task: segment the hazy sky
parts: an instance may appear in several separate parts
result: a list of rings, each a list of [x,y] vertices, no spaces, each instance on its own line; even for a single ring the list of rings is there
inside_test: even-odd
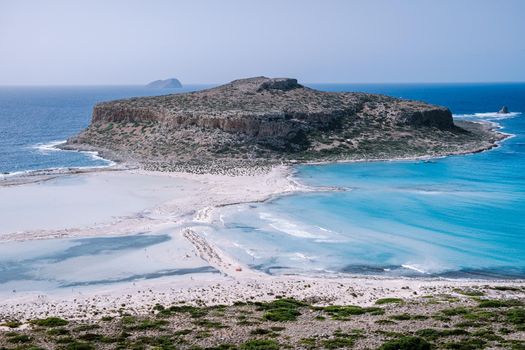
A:
[[[259,75],[297,77],[303,82],[434,82],[525,81],[525,0],[315,0],[171,0],[113,0],[0,0],[0,85],[63,84],[141,84],[160,78],[177,77],[184,83],[220,83],[243,77]]]

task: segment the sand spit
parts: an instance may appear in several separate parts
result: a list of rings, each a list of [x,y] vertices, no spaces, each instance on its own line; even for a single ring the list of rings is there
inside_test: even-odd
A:
[[[74,319],[97,318],[107,314],[117,314],[121,308],[136,314],[147,313],[155,303],[169,305],[182,302],[198,305],[232,304],[237,301],[258,301],[271,300],[278,296],[292,297],[321,305],[332,304],[372,305],[378,298],[389,297],[416,298],[428,294],[459,294],[454,291],[463,288],[494,286],[524,287],[524,281],[507,281],[424,279],[336,276],[271,276],[249,268],[208,242],[200,230],[199,223],[208,223],[217,208],[227,205],[268,200],[277,195],[312,190],[293,181],[290,167],[276,166],[269,171],[236,176],[204,174],[151,172],[140,170],[110,171],[102,169],[79,174],[55,175],[51,180],[0,186],[0,196],[4,197],[8,192],[11,205],[0,209],[0,222],[16,222],[19,226],[17,231],[10,231],[3,226],[0,235],[0,242],[56,238],[123,235],[164,230],[169,234],[185,241],[184,248],[168,258],[178,261],[185,259],[185,267],[201,266],[203,261],[221,273],[203,273],[138,280],[131,282],[63,288],[41,291],[0,290],[0,320],[13,319],[31,319],[53,314]],[[74,219],[81,215],[83,221],[73,221],[68,227],[54,228],[53,222],[62,222],[53,210],[61,206],[68,209],[68,216]],[[102,194],[107,196],[107,201],[97,207],[90,200],[90,196],[97,198]],[[494,297],[513,297],[510,291],[500,292]],[[16,205],[20,210],[9,213],[6,209]],[[72,205],[71,198],[82,199]],[[54,195],[49,198],[47,190],[52,190]],[[32,195],[23,195],[30,188]],[[128,206],[122,215],[122,206]],[[84,225],[73,225],[80,222]]]

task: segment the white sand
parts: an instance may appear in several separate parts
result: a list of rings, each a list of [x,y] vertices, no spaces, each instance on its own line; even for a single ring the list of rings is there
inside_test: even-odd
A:
[[[80,259],[75,265],[59,263],[43,271],[54,278],[61,276],[68,280],[105,279],[118,272],[147,272],[149,267],[167,266],[180,268],[212,266],[222,274],[194,274],[84,287],[46,289],[45,285],[37,285],[25,291],[12,291],[9,286],[0,284],[0,320],[9,318],[26,319],[52,314],[78,318],[95,317],[94,311],[112,314],[123,304],[132,312],[144,312],[157,302],[169,305],[179,301],[211,304],[230,303],[241,300],[268,300],[280,294],[309,300],[319,304],[336,303],[371,304],[378,298],[387,296],[412,297],[436,293],[455,293],[453,288],[486,285],[488,281],[462,281],[334,277],[269,276],[244,266],[208,242],[199,231],[198,223],[209,221],[214,210],[224,205],[265,200],[274,195],[307,189],[300,186],[289,179],[289,168],[276,166],[270,173],[250,176],[200,175],[180,173],[156,173],[140,171],[99,172],[64,176],[48,181],[0,188],[0,240],[5,247],[15,241],[62,237],[112,236],[155,231],[161,231],[173,237],[169,245],[162,245],[145,252],[121,255],[116,261],[97,261]],[[490,282],[491,285],[523,285],[523,281]],[[145,261],[144,266],[137,266],[136,261]],[[29,243],[26,250],[32,251]]]
[[[300,187],[286,177],[290,169],[283,167],[276,167],[269,173],[249,176],[201,175],[182,173],[171,173],[136,171],[100,171],[75,175],[60,176],[48,181],[43,181],[12,186],[0,186],[0,241],[23,240],[60,237],[118,235],[149,231],[171,226],[175,223],[197,220],[206,221],[213,208],[224,205],[265,200],[273,195],[297,190]]]
[[[98,172],[80,175],[63,176],[47,181],[16,186],[0,187],[0,235],[16,232],[39,230],[51,230],[81,227],[110,222],[116,217],[132,215],[171,199],[181,197],[185,195],[184,189],[191,188],[191,181],[171,177],[159,176],[149,176],[123,171],[119,172]]]

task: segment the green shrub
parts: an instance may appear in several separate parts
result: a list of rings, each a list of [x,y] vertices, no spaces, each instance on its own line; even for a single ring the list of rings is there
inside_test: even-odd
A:
[[[272,333],[272,331],[268,329],[258,328],[255,329],[251,331],[250,332],[251,335],[266,335]]]
[[[79,336],[77,337],[80,339],[86,341],[100,341],[104,338],[102,335],[94,333],[86,333]]]
[[[216,329],[222,328],[226,328],[228,327],[219,322],[211,321],[207,319],[201,319],[194,322],[193,321],[194,324],[202,327],[211,328],[218,328]]]
[[[384,310],[378,307],[363,307],[352,305],[345,306],[328,306],[322,309],[334,319],[339,320],[347,320],[351,316],[356,315],[360,315],[368,313],[375,315],[380,315],[384,313]]]
[[[78,332],[89,331],[101,328],[102,327],[97,324],[82,324],[75,328],[74,329],[75,332]]]
[[[481,300],[478,306],[482,308],[497,308],[504,307],[521,306],[522,304],[520,301],[516,300]]]
[[[208,347],[204,350],[236,350],[237,348],[235,345],[231,344],[219,344],[221,345],[210,347]]]
[[[297,319],[297,316],[301,315],[300,314],[300,312],[295,309],[279,308],[265,312],[263,316],[265,320],[280,322],[289,321],[293,321]]]
[[[60,318],[54,317],[47,317],[49,318],[33,320],[32,319],[31,323],[38,326],[45,327],[55,327],[64,326],[68,324],[68,321],[65,320]]]
[[[495,286],[493,287],[490,288],[496,290],[501,291],[520,291],[520,288],[511,286]]]
[[[390,325],[397,324],[396,322],[388,319],[380,319],[375,321],[376,324],[386,325]]]
[[[470,339],[465,339],[457,342],[453,342],[445,344],[444,346],[446,349],[459,350],[476,350],[483,349],[485,346],[486,342],[480,339],[474,338],[468,338]]]
[[[293,309],[298,308],[303,306],[307,306],[307,304],[303,302],[290,298],[283,298],[281,299],[277,299],[271,302],[267,303],[259,303],[255,304],[258,305],[261,309],[265,309],[286,308]]]
[[[441,331],[440,332],[440,336],[455,336],[468,335],[471,333],[463,329],[457,328],[455,329],[445,329]]]
[[[376,300],[375,304],[379,305],[388,304],[393,304],[391,303],[398,304],[403,303],[403,300],[399,298],[384,298]]]
[[[404,321],[405,320],[410,320],[412,318],[410,314],[406,313],[401,314],[393,315],[392,315],[388,317],[394,320]]]
[[[132,327],[132,329],[139,330],[158,329],[162,329],[165,325],[169,324],[169,322],[164,320],[143,320],[143,321],[136,325]]]
[[[198,318],[206,316],[208,314],[208,310],[204,308],[201,308],[193,306],[185,305],[181,305],[183,306],[172,306],[168,308],[157,308],[159,311],[158,315],[162,317],[167,317],[173,314],[174,313],[185,313],[189,314],[192,318]]]
[[[482,296],[486,294],[482,291],[475,289],[468,288],[466,289],[454,289],[454,291],[460,294],[468,296]]]
[[[469,312],[469,310],[464,307],[456,307],[458,308],[453,308],[442,310],[441,313],[447,316],[452,316],[468,314]]]
[[[475,336],[483,339],[489,341],[503,341],[504,339],[500,336],[496,334],[493,330],[489,329],[480,329],[473,333],[473,336]]]
[[[2,326],[10,328],[17,328],[22,325],[22,323],[18,321],[7,321],[7,322],[0,324],[0,326]]]
[[[268,303],[257,303],[257,304],[261,310],[265,310],[267,311],[263,314],[263,318],[270,321],[284,322],[285,321],[293,321],[297,319],[297,316],[301,315],[298,309],[303,306],[308,305],[297,300],[288,298],[278,299]]]
[[[60,349],[67,350],[93,350],[95,349],[92,345],[87,343],[73,341]]]
[[[415,332],[416,335],[430,340],[434,340],[440,337],[455,336],[467,335],[470,333],[464,329],[460,329],[456,328],[457,329],[445,329],[441,330],[433,329],[422,329]]]
[[[431,350],[431,344],[424,339],[419,337],[409,336],[405,336],[400,338],[387,341],[378,349],[381,350]]]
[[[506,318],[508,322],[517,325],[525,325],[525,309],[521,308],[515,308],[508,310],[506,313]]]
[[[421,329],[417,331],[414,333],[418,336],[423,337],[427,339],[437,339],[440,335],[440,334],[439,330],[433,329]]]
[[[11,336],[8,338],[8,342],[13,343],[27,343],[31,341],[31,337],[27,335],[23,334],[18,334]]]
[[[280,347],[278,343],[276,341],[263,339],[264,340],[250,340],[242,344],[240,347],[241,350],[278,350]]]
[[[345,348],[349,348],[353,346],[355,341],[353,338],[349,338],[343,337],[344,338],[336,337],[338,338],[328,339],[323,341],[323,344],[326,349],[334,349]]]
[[[69,330],[64,328],[53,328],[49,330],[48,329],[47,334],[52,336],[65,335],[69,334]]]

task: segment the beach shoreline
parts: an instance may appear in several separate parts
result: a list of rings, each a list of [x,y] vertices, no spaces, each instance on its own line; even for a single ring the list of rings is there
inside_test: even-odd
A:
[[[1,291],[3,302],[0,306],[0,319],[18,318],[31,319],[50,314],[71,318],[95,318],[114,313],[122,304],[137,314],[147,312],[153,304],[176,302],[207,305],[230,304],[241,301],[268,301],[279,295],[313,301],[322,305],[341,304],[372,305],[375,299],[389,297],[412,298],[427,294],[457,294],[454,290],[465,288],[483,288],[488,285],[515,288],[522,288],[524,280],[448,279],[438,277],[426,278],[367,276],[350,274],[318,276],[284,275],[269,275],[242,264],[205,239],[198,224],[209,222],[214,212],[226,206],[267,201],[286,195],[302,192],[342,190],[334,187],[310,187],[303,184],[296,178],[296,164],[272,166],[269,170],[254,171],[250,169],[232,174],[197,174],[185,172],[163,172],[142,170],[131,164],[119,163],[109,167],[57,169],[43,170],[5,177],[0,182],[0,191],[7,189],[16,190],[31,186],[44,187],[59,184],[66,179],[99,179],[98,185],[110,180],[117,183],[126,178],[141,178],[136,184],[139,188],[150,182],[167,181],[165,186],[173,186],[173,193],[185,193],[181,196],[155,197],[166,189],[161,186],[151,186],[152,197],[157,199],[128,215],[116,216],[108,215],[107,220],[78,227],[55,229],[24,230],[17,232],[0,232],[0,243],[40,240],[134,235],[138,232],[170,231],[172,236],[179,235],[192,245],[192,249],[184,253],[206,262],[219,272],[166,277],[78,288],[60,288],[42,291]],[[435,156],[372,160],[373,161],[414,161],[445,157]],[[303,165],[332,164],[340,162],[310,162]],[[493,132],[499,125],[485,123]],[[505,135],[491,150],[512,135]],[[77,191],[84,185],[76,184],[72,188]],[[102,191],[110,191],[111,187],[103,187]],[[500,293],[503,298],[509,293]],[[362,160],[349,160],[356,163]]]
[[[177,185],[177,189],[186,191],[185,196],[166,201],[138,214],[127,216],[92,226],[59,230],[42,230],[0,234],[0,243],[46,239],[115,236],[123,236],[141,232],[165,230],[184,237],[193,247],[183,253],[201,259],[217,270],[219,274],[194,274],[78,288],[60,288],[44,291],[2,291],[3,302],[0,306],[0,319],[18,318],[23,319],[37,318],[50,314],[71,318],[95,318],[114,313],[122,303],[136,314],[146,312],[156,303],[179,302],[193,304],[202,303],[206,305],[229,304],[245,300],[260,301],[271,300],[277,295],[313,300],[320,304],[344,304],[371,305],[377,298],[392,297],[410,298],[430,293],[453,294],[455,289],[490,286],[523,287],[524,280],[477,280],[433,278],[404,278],[354,275],[314,276],[287,275],[277,276],[250,269],[209,242],[199,232],[198,223],[209,221],[213,212],[224,206],[265,201],[284,195],[307,191],[338,190],[334,188],[311,188],[298,183],[294,175],[294,167],[279,166],[266,173],[238,176],[180,173],[162,173],[133,169],[101,169],[71,174],[49,174],[55,181],[72,177],[116,177],[117,182],[120,178],[140,176],[157,180],[168,179],[185,182]],[[35,185],[35,182],[22,182],[6,188],[22,188]],[[39,187],[51,184],[45,177],[36,182]],[[7,186],[0,186],[0,191]]]

